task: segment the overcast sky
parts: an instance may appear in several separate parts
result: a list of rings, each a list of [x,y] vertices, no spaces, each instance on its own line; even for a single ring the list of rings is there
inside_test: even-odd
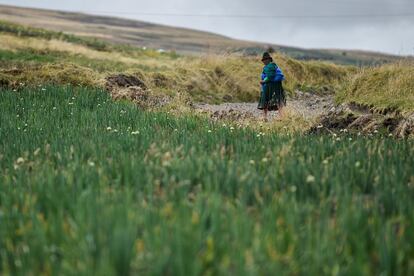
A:
[[[137,0],[73,0],[69,1],[43,0],[0,0],[2,4],[14,5],[72,11],[81,11],[89,13],[111,15],[136,19],[215,32],[235,38],[310,48],[331,48],[372,50],[396,54],[414,55],[414,0],[264,0],[260,1],[244,0]],[[214,16],[187,16],[209,14]],[[215,17],[218,15],[230,15],[230,17]],[[253,17],[260,14],[264,17]],[[168,15],[153,15],[159,13]]]

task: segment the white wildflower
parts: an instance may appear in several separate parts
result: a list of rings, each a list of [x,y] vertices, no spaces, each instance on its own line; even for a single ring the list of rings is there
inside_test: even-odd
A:
[[[19,165],[25,162],[25,159],[22,157],[20,157],[16,160],[16,164]]]
[[[311,183],[315,182],[315,177],[312,175],[308,175],[306,179],[306,180],[307,183]]]

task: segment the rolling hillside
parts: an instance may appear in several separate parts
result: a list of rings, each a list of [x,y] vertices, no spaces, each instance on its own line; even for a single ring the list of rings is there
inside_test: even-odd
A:
[[[396,61],[401,57],[370,52],[357,51],[305,49],[244,41],[234,39],[216,34],[188,29],[171,27],[139,21],[113,17],[89,15],[87,14],[24,8],[0,5],[0,19],[20,24],[52,30],[75,34],[79,36],[96,37],[113,43],[128,44],[135,46],[169,50],[184,54],[238,53],[246,55],[256,55],[270,47],[277,51],[297,59],[306,60],[324,60],[342,64],[364,65],[379,64]]]

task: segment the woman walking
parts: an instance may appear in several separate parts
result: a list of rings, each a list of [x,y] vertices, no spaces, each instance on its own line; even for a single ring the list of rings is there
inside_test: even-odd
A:
[[[286,104],[285,94],[283,89],[282,82],[284,78],[283,74],[280,68],[274,63],[272,58],[269,53],[265,52],[263,55],[262,60],[265,66],[264,66],[260,83],[262,88],[259,103],[257,108],[264,111],[264,116],[267,121],[267,111],[274,111],[278,110],[281,117],[283,115],[282,112],[283,108]]]

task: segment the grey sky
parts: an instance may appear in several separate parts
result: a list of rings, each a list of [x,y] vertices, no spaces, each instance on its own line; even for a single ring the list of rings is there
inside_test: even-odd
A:
[[[45,0],[28,1],[22,0],[0,0],[0,3],[5,4],[72,11],[83,11],[89,13],[111,15],[132,18],[147,21],[211,31],[235,38],[275,43],[283,45],[311,48],[332,48],[372,50],[397,54],[405,54],[414,55],[414,0],[280,0],[264,0],[260,1],[242,0],[171,0],[167,1],[157,0],[150,1],[146,0],[77,0],[67,1]],[[298,16],[285,18],[241,18],[170,16],[143,15],[144,13],[239,15]],[[368,17],[330,17],[314,18],[300,16],[317,16],[320,15],[326,16],[343,15],[371,15]],[[399,16],[381,16],[379,15],[401,15]],[[402,16],[408,14],[412,16]]]

